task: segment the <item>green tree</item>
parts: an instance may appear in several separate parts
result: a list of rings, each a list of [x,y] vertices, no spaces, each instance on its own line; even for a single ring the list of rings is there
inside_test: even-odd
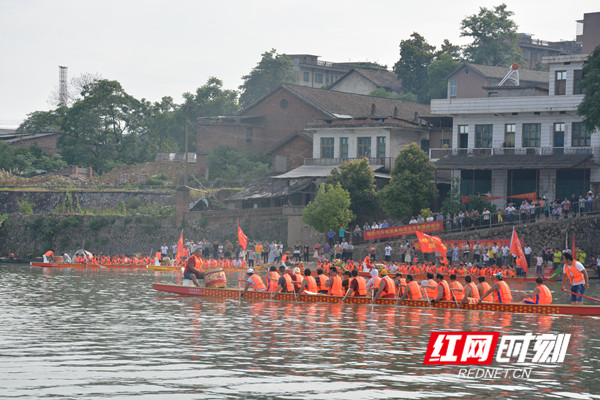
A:
[[[359,217],[371,216],[377,207],[374,173],[366,158],[343,163],[332,170],[326,181],[327,184],[336,185],[339,183],[341,187],[349,192],[351,201],[350,208],[355,215]]]
[[[339,183],[335,186],[323,183],[319,188],[316,198],[305,207],[303,213],[302,220],[317,231],[323,233],[327,231],[332,227],[347,226],[354,217],[350,208],[350,196],[347,190],[343,189]]]
[[[447,82],[445,78],[451,73],[458,68],[462,64],[454,58],[450,53],[441,53],[437,58],[437,59],[430,63],[427,69],[428,73],[427,81],[428,91],[428,97],[431,99],[447,98]]]
[[[262,54],[262,59],[257,65],[249,74],[242,77],[243,83],[239,88],[242,92],[239,99],[241,106],[245,107],[265,94],[265,93],[281,84],[291,83],[295,83],[295,78],[292,61],[287,55],[281,54],[276,54],[276,49],[271,50]]]
[[[207,157],[207,162],[209,169],[209,175],[210,179],[220,179],[231,182],[239,182],[243,184],[262,176],[268,172],[269,166],[263,155],[248,153],[240,153],[230,147],[225,145],[221,145],[214,149]]]
[[[451,186],[450,191],[447,196],[442,202],[441,211],[444,215],[448,213],[452,215],[456,214],[460,211],[465,209],[464,205],[461,200],[460,187],[460,178],[454,176],[451,180]]]
[[[423,36],[414,31],[410,39],[400,41],[400,59],[394,66],[393,70],[401,81],[403,89],[416,95],[419,102],[428,103],[427,76],[427,68],[435,56],[435,46],[430,45]]]
[[[600,46],[597,46],[589,57],[583,68],[583,73],[584,77],[581,82],[581,86],[585,91],[584,97],[577,110],[578,115],[584,116],[583,122],[586,130],[590,132],[600,131]]]
[[[137,139],[138,130],[141,126],[140,115],[135,109],[139,107],[139,101],[126,93],[118,81],[100,80],[87,85],[82,92],[83,98],[75,102],[72,107],[68,109],[63,119],[61,128],[62,134],[57,143],[63,157],[70,165],[78,164],[84,166],[90,166],[100,172],[104,172],[119,164],[135,162],[135,146]]]
[[[17,133],[23,134],[27,133],[31,134],[45,132],[57,132],[59,131],[66,107],[60,107],[55,110],[47,111],[37,111],[27,114],[27,118],[21,123],[17,129]]]
[[[506,3],[489,9],[481,6],[478,13],[467,17],[461,21],[461,36],[470,37],[473,41],[464,47],[464,53],[468,61],[477,64],[500,66],[508,66],[514,63],[523,64],[523,55],[521,50],[518,46],[517,24],[510,18],[515,14],[507,9]]]
[[[434,182],[435,165],[429,161],[427,154],[415,143],[411,143],[403,148],[396,158],[391,174],[391,181],[377,194],[381,205],[388,215],[398,218],[403,219],[412,215],[417,215],[422,208],[430,207],[437,198],[438,192]]]

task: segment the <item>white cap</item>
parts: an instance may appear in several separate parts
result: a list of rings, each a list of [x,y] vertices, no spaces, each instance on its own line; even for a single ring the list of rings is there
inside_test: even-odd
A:
[[[251,268],[250,267],[247,271],[247,274],[253,274],[254,272],[255,271]]]
[[[373,277],[377,277],[379,274],[378,270],[374,268],[370,271],[370,275]]]

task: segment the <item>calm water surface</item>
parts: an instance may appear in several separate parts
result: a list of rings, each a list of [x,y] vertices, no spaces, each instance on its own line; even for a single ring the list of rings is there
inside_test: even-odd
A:
[[[0,263],[0,398],[51,398],[88,399],[111,398],[172,399],[202,399],[273,398],[292,399],[511,398],[600,399],[600,318],[534,315],[357,305],[262,302],[183,297],[156,292],[151,288],[154,282],[176,283],[182,277],[172,273],[151,273],[143,271],[48,269]],[[458,366],[424,366],[423,360],[431,331],[442,330],[473,331],[498,331],[504,334],[545,333],[571,333],[572,337],[565,363],[549,365],[525,365],[533,368],[530,380],[512,378],[493,380],[458,378]],[[512,285],[520,300],[521,290],[533,290],[535,283]],[[588,295],[600,297],[598,281],[593,281]],[[558,286],[551,286],[555,295],[566,301]],[[229,274],[230,283],[241,275]]]

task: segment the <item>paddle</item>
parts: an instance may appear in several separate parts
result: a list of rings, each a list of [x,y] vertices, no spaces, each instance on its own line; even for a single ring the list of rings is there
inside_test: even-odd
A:
[[[600,299],[598,299],[583,295],[584,294],[578,294],[571,291],[567,290],[563,288],[561,290],[564,292],[574,295],[578,296],[591,300],[598,302],[600,302]]]

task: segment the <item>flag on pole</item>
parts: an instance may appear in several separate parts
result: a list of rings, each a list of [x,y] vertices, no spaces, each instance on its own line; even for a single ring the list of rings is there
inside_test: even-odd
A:
[[[180,234],[180,235],[179,239],[177,243],[176,262],[179,265],[184,255],[184,251],[183,238],[182,233],[183,235],[183,229]]]
[[[238,219],[237,228],[238,242],[239,244],[244,250],[245,251],[247,247],[247,237],[244,233],[239,225],[239,221]]]
[[[528,267],[526,259],[520,241],[516,232],[515,228],[513,226],[513,230],[510,245],[510,253],[518,257],[517,261],[517,265],[521,267],[526,274],[528,271]]]
[[[432,236],[428,235],[416,230],[416,234],[418,239],[421,252],[426,253],[436,252],[440,254],[440,262],[443,264],[447,264],[448,262],[446,258],[447,249],[440,238],[436,236]]]

